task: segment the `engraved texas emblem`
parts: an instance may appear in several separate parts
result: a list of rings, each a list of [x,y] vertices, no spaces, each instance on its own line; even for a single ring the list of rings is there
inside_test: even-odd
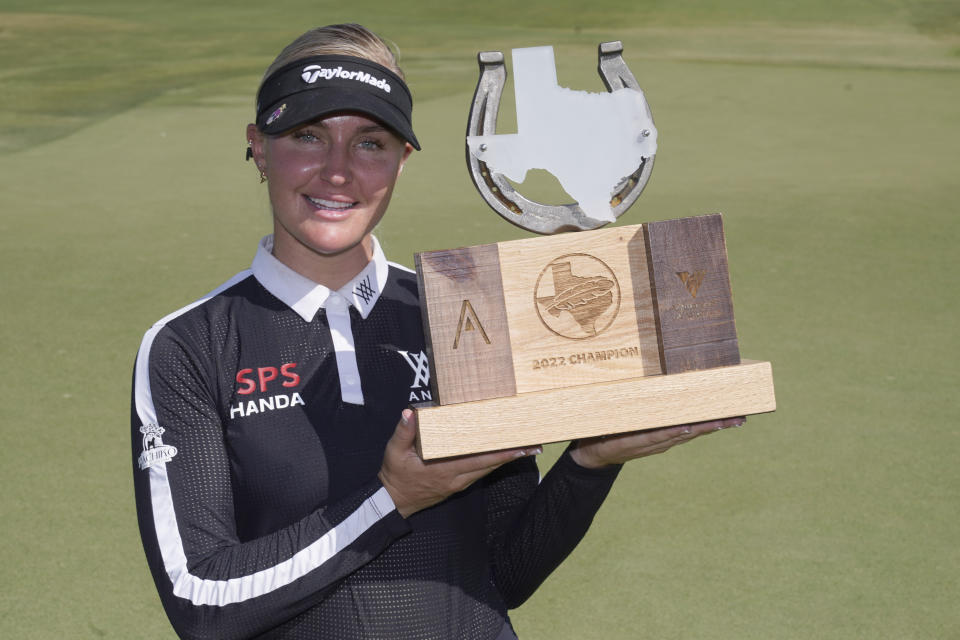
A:
[[[549,330],[561,336],[573,339],[582,339],[596,336],[610,326],[619,308],[620,298],[619,286],[613,273],[606,264],[594,257],[586,254],[570,254],[555,259],[544,269],[537,281],[535,298],[540,319]],[[544,275],[549,271],[551,276],[553,295],[544,295],[550,287],[544,280]],[[564,321],[570,317],[574,323]]]
[[[706,270],[699,270],[691,274],[685,271],[676,273],[685,286],[689,294],[694,298],[696,298],[698,290],[701,285],[706,274]]]

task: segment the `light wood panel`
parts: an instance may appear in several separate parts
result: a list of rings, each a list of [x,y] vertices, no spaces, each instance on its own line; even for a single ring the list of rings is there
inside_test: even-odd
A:
[[[641,227],[637,225],[590,232],[500,243],[499,248],[507,317],[510,328],[512,355],[518,393],[522,393],[661,373],[656,332]]]
[[[484,451],[526,446],[593,436],[775,411],[776,405],[770,362],[745,361],[737,365],[666,375],[652,376],[529,393],[508,397],[443,406],[416,406],[419,425],[418,450],[424,459],[440,458]]]

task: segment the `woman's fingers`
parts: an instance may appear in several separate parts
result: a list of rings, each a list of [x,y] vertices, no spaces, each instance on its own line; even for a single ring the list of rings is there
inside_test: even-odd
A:
[[[406,409],[402,414],[394,433],[387,444],[379,476],[381,482],[390,494],[399,512],[405,517],[434,504],[457,492],[464,490],[474,482],[506,463],[524,456],[535,455],[542,451],[542,447],[530,447],[505,450],[424,462],[416,452],[415,443],[417,423],[415,413]]]
[[[598,437],[580,440],[571,453],[577,463],[590,468],[595,468],[612,464],[620,464],[633,459],[662,453],[679,444],[685,443],[697,437],[730,427],[742,425],[746,418],[739,417],[707,421],[657,429]]]

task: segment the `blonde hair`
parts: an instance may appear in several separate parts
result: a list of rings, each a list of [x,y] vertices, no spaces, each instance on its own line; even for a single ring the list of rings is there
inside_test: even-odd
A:
[[[278,69],[294,61],[315,55],[346,55],[361,58],[375,62],[389,69],[404,80],[404,75],[397,63],[397,57],[389,44],[377,35],[361,25],[350,23],[330,25],[316,28],[306,32],[287,45],[267,69],[261,81],[261,86],[268,77]]]

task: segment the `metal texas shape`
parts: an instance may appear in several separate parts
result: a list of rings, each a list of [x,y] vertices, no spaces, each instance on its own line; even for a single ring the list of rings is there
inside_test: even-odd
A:
[[[587,216],[577,203],[561,205],[547,205],[526,198],[501,174],[494,171],[467,148],[466,153],[471,178],[486,203],[505,219],[511,223],[539,234],[550,234],[599,228],[607,223]],[[500,100],[507,76],[502,52],[490,51],[478,53],[480,73],[469,116],[467,136],[495,135]],[[640,90],[639,85],[623,59],[621,41],[600,43],[598,50],[598,70],[608,93],[625,87]],[[619,184],[610,202],[613,215],[618,218],[635,202],[648,182],[653,166],[655,155],[644,159],[636,169]],[[644,99],[643,105],[652,122],[649,108]]]

